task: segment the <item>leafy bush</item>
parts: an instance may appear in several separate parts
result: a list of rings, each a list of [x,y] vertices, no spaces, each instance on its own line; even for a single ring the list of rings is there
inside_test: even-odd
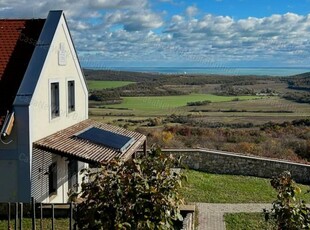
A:
[[[198,106],[207,105],[211,103],[211,101],[209,100],[205,100],[203,101],[189,102],[188,101],[187,106]]]
[[[143,229],[174,229],[175,222],[182,220],[179,208],[183,201],[180,196],[178,190],[181,186],[182,174],[171,170],[179,161],[169,156],[163,155],[159,149],[152,149],[147,156],[125,161],[115,159],[103,165],[99,171],[94,173],[87,170],[82,185],[81,197],[83,201],[78,207],[77,217],[79,229],[132,229],[136,230]]]
[[[292,179],[290,173],[286,171],[271,180],[271,186],[278,191],[277,199],[273,203],[272,211],[264,210],[265,216],[266,221],[270,220],[274,220],[278,227],[278,229],[285,230],[289,230],[310,229],[310,208],[307,207],[304,201],[300,201],[297,197],[301,192],[301,190]]]

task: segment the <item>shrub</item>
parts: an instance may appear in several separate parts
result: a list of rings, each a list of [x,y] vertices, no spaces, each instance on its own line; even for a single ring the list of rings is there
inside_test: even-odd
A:
[[[179,206],[182,202],[178,190],[181,186],[181,181],[182,175],[170,169],[180,162],[170,156],[163,155],[159,149],[152,149],[147,156],[127,161],[117,160],[113,160],[108,163],[103,164],[99,172],[91,173],[88,169],[82,184],[82,190],[80,195],[83,201],[78,207],[77,217],[77,221],[79,229],[132,229],[136,230],[143,229],[174,229],[174,222],[182,219],[180,213]]]
[[[208,105],[212,102],[209,100],[203,100],[205,101],[201,101],[189,102],[188,101],[187,106],[197,106]]]
[[[301,200],[296,197],[301,193],[301,190],[292,179],[290,173],[286,171],[281,174],[277,177],[275,177],[271,180],[271,184],[274,189],[278,192],[277,199],[273,203],[272,211],[264,210],[265,216],[266,221],[270,220],[274,220],[278,227],[278,229],[285,230],[289,230],[310,229],[310,210],[303,201],[299,201]]]

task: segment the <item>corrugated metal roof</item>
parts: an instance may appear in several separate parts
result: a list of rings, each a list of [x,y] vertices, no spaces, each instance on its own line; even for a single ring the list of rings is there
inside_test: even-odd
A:
[[[41,149],[52,153],[69,157],[73,157],[77,158],[82,161],[89,162],[107,162],[111,160],[116,157],[121,158],[127,159],[141,147],[146,140],[146,136],[143,135],[137,132],[131,131],[118,127],[98,122],[91,120],[86,120],[79,123],[35,142],[32,147],[36,148]],[[123,153],[117,150],[79,138],[74,135],[79,132],[89,127],[95,127],[104,130],[130,137],[135,140],[131,146]]]

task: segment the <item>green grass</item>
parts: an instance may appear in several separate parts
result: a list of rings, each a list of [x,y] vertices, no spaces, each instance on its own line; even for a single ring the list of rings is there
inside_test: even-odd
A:
[[[167,96],[161,96],[139,97],[124,97],[122,104],[113,105],[109,105],[109,107],[114,108],[127,108],[132,110],[151,111],[159,111],[164,109],[169,109],[173,110],[179,107],[186,106],[188,102],[192,102],[208,100],[212,102],[225,102],[234,100],[235,98],[239,98],[239,100],[248,100],[260,98],[256,96],[219,96],[208,94],[191,94],[189,95]]]
[[[224,216],[227,230],[262,230],[262,229],[266,230],[270,230],[277,229],[273,223],[265,221],[263,213],[226,213]]]
[[[245,176],[223,175],[205,173],[192,170],[188,170],[186,173],[189,181],[185,183],[185,187],[183,188],[182,192],[187,202],[225,203],[270,203],[276,199],[276,191],[271,187],[269,179],[265,179],[254,177]],[[307,194],[302,197],[306,202],[310,202],[310,194]],[[299,185],[304,193],[309,189],[309,186]]]
[[[112,88],[116,88],[128,85],[136,82],[124,81],[102,81],[88,80],[87,83],[89,90],[98,90]]]
[[[54,229],[57,230],[69,229],[69,219],[60,218],[56,218],[54,221]],[[32,222],[31,218],[24,218],[22,223],[23,227],[23,229],[27,230],[31,230],[32,228]],[[51,219],[45,219],[47,218],[43,219],[43,229],[46,230],[51,229],[51,224],[52,226]],[[7,220],[0,220],[0,229],[7,229]],[[40,229],[40,220],[38,219],[36,219],[36,229]],[[10,225],[11,229],[14,229],[15,225],[15,221],[13,220],[11,220]],[[18,221],[18,225],[19,227],[19,223]]]

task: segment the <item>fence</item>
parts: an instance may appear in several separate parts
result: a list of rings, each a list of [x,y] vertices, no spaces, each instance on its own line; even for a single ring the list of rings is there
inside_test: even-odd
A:
[[[56,203],[49,204],[45,203],[36,203],[32,197],[31,203],[1,203],[0,215],[2,220],[6,220],[6,227],[3,227],[3,222],[0,228],[2,229],[15,230],[21,230],[26,229],[39,230],[50,229],[48,230],[62,229],[77,230],[76,221],[74,214],[77,210],[77,204],[75,203],[56,204]],[[194,219],[195,205],[184,205],[179,208],[181,208],[181,214],[183,215],[184,219],[183,223],[181,223],[181,230],[194,230]],[[64,226],[56,228],[55,221],[58,216],[65,217],[67,222],[65,228]],[[43,220],[50,219],[50,226],[43,225]],[[27,226],[23,226],[24,220],[30,218],[31,222],[29,226],[29,220]],[[58,210],[57,215],[55,210]]]
[[[50,219],[50,225],[47,229],[55,230],[55,210],[60,208],[65,212],[59,213],[62,215],[66,215],[68,220],[68,228],[65,229],[75,230],[76,226],[74,218],[74,211],[77,207],[76,203],[58,204],[52,204],[36,203],[33,197],[30,204],[20,203],[6,203],[6,210],[2,208],[1,213],[2,217],[4,216],[7,221],[7,230],[14,230],[12,229],[19,230],[26,229],[39,230],[37,229],[43,230],[43,223],[44,219]],[[23,225],[25,217],[31,218],[31,226],[27,225],[25,229]]]

